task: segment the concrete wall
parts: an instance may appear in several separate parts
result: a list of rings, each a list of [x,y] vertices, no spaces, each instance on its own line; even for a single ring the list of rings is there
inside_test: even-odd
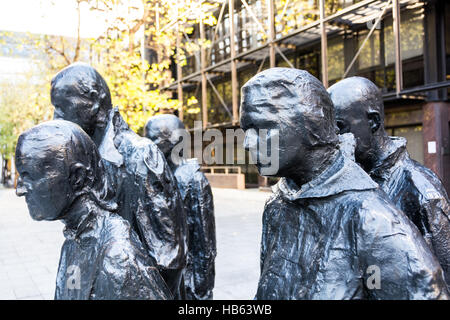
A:
[[[241,189],[245,189],[245,175],[243,174],[217,174],[205,173],[206,178],[208,179],[212,187],[219,188],[228,188]]]

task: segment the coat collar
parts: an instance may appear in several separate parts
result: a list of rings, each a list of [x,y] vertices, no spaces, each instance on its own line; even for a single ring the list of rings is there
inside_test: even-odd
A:
[[[128,128],[119,111],[117,106],[110,111],[107,125],[105,130],[105,134],[103,139],[98,149],[103,159],[109,162],[113,163],[117,166],[121,166],[124,161],[123,156],[119,152],[116,147],[114,141],[117,135],[123,130]]]
[[[377,179],[381,179],[383,180],[391,176],[390,171],[395,168],[397,164],[409,156],[406,149],[407,140],[402,137],[389,137],[391,141],[390,148],[386,154],[374,167],[369,173],[372,178]]]
[[[346,157],[339,151],[334,162],[316,178],[298,188],[294,181],[289,178],[282,178],[276,186],[276,191],[278,190],[282,197],[289,201],[293,201],[301,199],[316,198],[323,198],[335,195],[347,191],[356,191],[376,189],[378,186],[357,164]]]
[[[89,244],[96,240],[99,236],[97,231],[101,222],[103,214],[100,212],[94,212],[94,210],[90,210],[88,214],[81,220],[76,228],[71,228],[65,227],[63,231],[64,237],[68,240],[73,240],[83,246],[89,246]]]

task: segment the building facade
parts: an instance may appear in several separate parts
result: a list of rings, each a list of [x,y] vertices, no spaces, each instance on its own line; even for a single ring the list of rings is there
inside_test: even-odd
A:
[[[407,148],[413,158],[436,172],[450,191],[450,20],[450,2],[443,0],[426,1],[410,0],[222,0],[215,13],[218,21],[216,26],[195,25],[192,35],[184,35],[181,41],[209,40],[210,45],[202,47],[199,52],[189,57],[187,65],[182,67],[174,65],[173,72],[177,81],[164,89],[173,91],[173,95],[183,101],[183,108],[176,112],[189,129],[193,130],[194,121],[201,121],[203,130],[214,127],[222,130],[239,127],[239,113],[240,87],[255,74],[269,67],[292,67],[306,70],[321,80],[326,87],[346,77],[358,75],[368,78],[378,85],[384,95],[386,127],[391,135],[402,136],[408,139]],[[268,183],[267,179],[261,179],[252,165],[241,165],[248,186]],[[187,103],[194,95],[197,103]]]

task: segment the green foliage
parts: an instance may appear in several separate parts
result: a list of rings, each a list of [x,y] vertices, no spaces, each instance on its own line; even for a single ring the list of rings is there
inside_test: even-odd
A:
[[[182,102],[172,98],[169,94],[161,92],[161,88],[170,85],[174,80],[170,69],[178,39],[193,32],[193,26],[202,19],[205,24],[213,25],[217,22],[211,11],[218,5],[207,1],[191,0],[170,1],[166,0],[73,0],[77,4],[79,21],[82,21],[80,4],[84,2],[88,4],[91,10],[100,10],[106,18],[105,33],[96,39],[69,38],[58,36],[27,34],[13,34],[9,32],[0,32],[0,44],[15,48],[9,56],[24,56],[40,66],[39,70],[18,83],[2,83],[0,91],[0,152],[7,159],[13,155],[18,135],[25,130],[38,123],[52,118],[53,109],[49,98],[50,82],[53,75],[63,68],[77,61],[87,62],[99,70],[109,85],[113,104],[118,106],[125,119],[133,130],[140,132],[148,118],[164,109],[176,110],[182,108]],[[191,54],[200,48],[200,43],[182,44],[175,57],[176,63],[186,64],[186,53]],[[155,63],[149,64],[142,56],[144,47],[152,49],[157,58]],[[190,107],[195,104],[196,99],[192,97],[188,99]]]
[[[0,153],[4,159],[10,159],[14,155],[16,144],[18,137],[22,132],[43,121],[50,120],[52,117],[53,109],[50,104],[48,92],[49,92],[49,85],[35,84],[28,84],[27,82],[9,83],[0,83]]]

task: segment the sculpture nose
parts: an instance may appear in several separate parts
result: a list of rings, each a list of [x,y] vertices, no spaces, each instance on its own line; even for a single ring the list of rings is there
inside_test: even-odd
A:
[[[23,183],[23,181],[21,177],[19,177],[16,188],[16,195],[20,197],[25,195],[27,194],[27,190]]]

